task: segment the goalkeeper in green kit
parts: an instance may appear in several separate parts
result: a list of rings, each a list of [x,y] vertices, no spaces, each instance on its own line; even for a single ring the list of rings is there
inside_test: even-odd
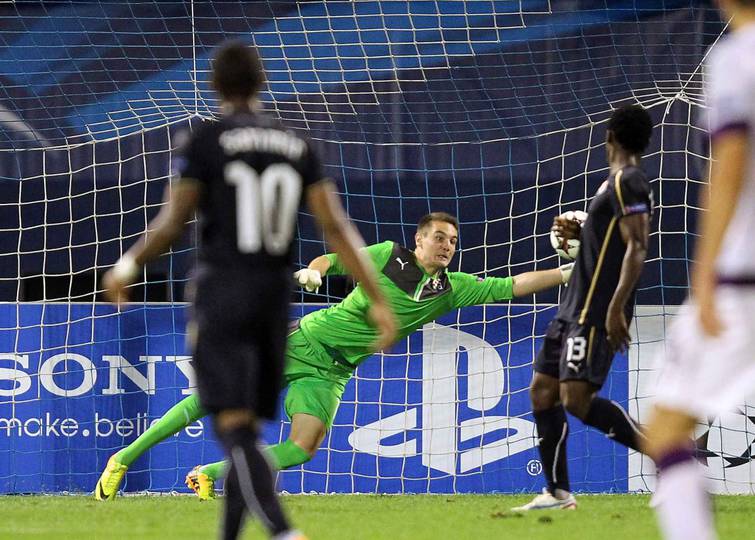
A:
[[[333,421],[345,387],[358,365],[374,352],[372,346],[378,337],[367,319],[369,301],[359,285],[342,301],[329,308],[313,312],[300,319],[288,338],[284,377],[287,388],[284,407],[292,423],[288,440],[265,449],[273,467],[284,469],[305,463],[316,453]],[[490,277],[483,279],[467,273],[445,271],[455,254],[458,237],[458,222],[454,216],[437,211],[420,219],[415,237],[416,247],[413,251],[390,240],[364,248],[378,271],[378,283],[396,317],[398,325],[397,340],[405,338],[423,325],[456,308],[503,301],[537,292],[567,282],[571,273],[571,264],[549,270],[528,272],[505,278]],[[205,415],[194,395],[177,404],[129,446],[112,456],[98,483],[104,500],[113,499],[129,466],[148,449]],[[336,254],[327,254],[314,259],[308,267],[295,273],[296,281],[309,291],[315,291],[322,284],[322,276],[346,274]],[[203,500],[214,497],[214,482],[225,473],[224,461],[194,468],[186,478],[187,485]]]

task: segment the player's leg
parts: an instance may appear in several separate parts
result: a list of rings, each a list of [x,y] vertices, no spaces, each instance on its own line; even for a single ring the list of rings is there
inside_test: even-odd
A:
[[[114,500],[126,471],[136,459],[163,440],[173,435],[192,423],[206,415],[195,395],[191,395],[172,407],[157,421],[128,446],[111,456],[106,467],[98,481],[95,490],[95,498],[99,500]]]
[[[306,463],[314,456],[322,443],[333,421],[348,378],[332,380],[310,377],[302,377],[290,383],[284,404],[286,412],[292,422],[290,434],[285,441],[268,447],[265,452],[274,468],[282,470]],[[186,480],[187,485],[203,500],[214,497],[214,482],[222,477],[227,468],[223,462],[218,462],[207,467],[199,466],[190,472]]]
[[[708,540],[716,538],[713,520],[713,514],[703,469],[695,458],[690,439],[697,418],[704,418],[731,409],[744,398],[755,382],[755,365],[752,361],[752,351],[755,346],[755,337],[750,320],[755,307],[755,294],[744,290],[722,289],[718,291],[718,311],[725,329],[722,335],[715,338],[706,337],[699,327],[695,306],[686,303],[680,310],[669,330],[662,371],[658,381],[656,401],[647,430],[646,451],[655,461],[660,471],[653,502],[665,538],[671,540],[681,539]]]
[[[158,421],[153,424],[132,443],[122,450],[115,454],[118,461],[129,467],[134,461],[148,450],[160,442],[175,434],[207,414],[201,406],[196,395],[190,395],[169,409]]]
[[[286,357],[286,380],[288,388],[284,403],[286,414],[292,420],[291,432],[285,441],[268,447],[265,451],[273,467],[280,470],[289,468],[306,463],[315,455],[332,424],[346,385],[352,374],[350,370],[339,367],[328,357],[322,357],[303,336],[299,330],[289,336]],[[201,500],[214,496],[214,483],[226,469],[222,461],[206,467],[200,465],[187,475],[187,485],[193,489]]]
[[[292,415],[291,426],[291,433],[285,441],[271,446],[263,450],[273,468],[279,470],[287,469],[307,462],[315,455],[326,435],[327,431],[326,426],[320,418],[304,413],[298,413]],[[194,490],[200,500],[207,500],[215,497],[214,483],[218,480],[226,477],[229,467],[228,461],[224,460],[209,464],[195,467],[186,477],[186,485]]]
[[[660,525],[666,539],[673,540],[712,540],[715,536],[711,505],[701,468],[694,455],[694,449],[690,444],[690,438],[697,420],[687,413],[656,404],[646,431],[647,439],[643,444],[644,449],[655,461],[659,469],[659,477],[654,498]]]
[[[610,370],[615,353],[608,341],[605,329],[584,325],[571,324],[568,329],[566,343],[562,353],[560,369],[561,375],[561,397],[568,412],[581,420],[587,425],[597,428],[614,440],[634,450],[640,450],[640,442],[644,437],[636,421],[616,402],[597,396],[597,392],[604,384]]]
[[[265,458],[257,445],[257,427],[251,412],[243,409],[232,409],[219,411],[215,419],[215,425],[218,436],[223,444],[231,463],[226,480],[225,487],[226,496],[224,513],[223,536],[224,540],[234,540],[238,537],[245,513],[247,512],[259,518],[272,536],[283,535],[290,532],[291,527],[283,511],[275,491],[275,486],[272,472]]]
[[[565,407],[568,412],[581,420],[587,425],[598,429],[617,442],[634,450],[640,451],[641,442],[645,437],[638,425],[620,405],[614,401],[597,396],[598,387],[588,381],[574,380],[569,380],[561,383],[561,395]]]
[[[519,511],[543,509],[576,508],[576,502],[570,492],[566,454],[566,445],[569,428],[565,412],[559,397],[559,361],[560,355],[562,322],[555,320],[549,324],[544,343],[536,358],[533,377],[530,387],[530,395],[538,437],[538,449],[547,486],[541,495],[536,496],[531,502],[513,509]]]
[[[305,463],[312,458],[320,447],[327,433],[327,427],[321,418],[307,413],[293,413],[291,417],[291,432],[286,441],[269,447],[266,450],[276,468],[281,470]]]
[[[218,296],[209,298],[199,294],[196,301],[199,325],[194,360],[199,395],[203,406],[214,414],[214,428],[230,462],[230,467],[226,478],[222,538],[232,540],[238,537],[246,513],[258,517],[273,538],[293,538],[289,523],[277,497],[272,471],[258,444],[258,420],[275,418],[282,381],[286,336],[287,299],[289,294],[287,280],[267,282],[270,286],[262,288],[256,285],[259,281],[250,277],[236,288],[220,287],[203,291]],[[244,300],[234,307],[233,298],[237,294]]]
[[[536,371],[533,376],[530,392],[533,408],[533,414],[537,428],[539,441],[538,448],[544,473],[547,483],[547,491],[554,495],[559,491],[564,492],[570,492],[566,455],[566,443],[569,431],[569,427],[564,408],[559,398],[559,382],[557,378]]]

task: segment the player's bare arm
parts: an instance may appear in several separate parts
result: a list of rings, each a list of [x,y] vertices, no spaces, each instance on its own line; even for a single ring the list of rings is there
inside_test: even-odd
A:
[[[183,180],[169,185],[165,188],[164,204],[157,216],[149,223],[146,234],[139,239],[104,277],[105,295],[108,300],[119,303],[128,300],[127,287],[133,283],[142,267],[166,251],[169,247],[182,233],[186,224],[193,216],[198,206],[201,190],[199,182]]]
[[[571,263],[561,267],[548,270],[540,271],[527,272],[513,276],[513,293],[516,297],[529,295],[568,282],[573,264]]]
[[[691,278],[692,294],[699,311],[698,317],[703,331],[712,337],[720,334],[722,327],[716,312],[714,293],[716,279],[715,260],[719,252],[725,234],[734,213],[744,180],[749,144],[749,135],[744,131],[730,131],[719,134],[714,140],[712,147],[713,162],[710,181],[710,191],[704,189],[702,195],[702,207],[709,210],[703,213],[697,259],[694,265]]]
[[[647,251],[649,232],[649,213],[639,213],[623,217],[619,221],[619,227],[622,239],[626,246],[626,250],[622,263],[618,284],[609,304],[606,319],[606,329],[609,342],[614,349],[624,351],[628,347],[630,339],[624,308],[641,274]]]
[[[324,256],[318,256],[309,263],[308,268],[314,270],[318,272],[322,275],[325,275],[330,268],[331,264],[330,259]]]
[[[379,350],[393,343],[396,333],[396,325],[393,315],[377,285],[377,276],[373,265],[367,256],[359,250],[364,247],[364,242],[358,232],[349,221],[337,196],[332,181],[324,180],[311,186],[307,192],[307,201],[309,207],[323,228],[326,239],[350,273],[358,282],[372,302],[369,315],[378,332],[378,337],[374,349]],[[308,268],[319,271],[322,269],[327,270],[325,263],[320,262]],[[321,276],[325,272],[319,272]]]

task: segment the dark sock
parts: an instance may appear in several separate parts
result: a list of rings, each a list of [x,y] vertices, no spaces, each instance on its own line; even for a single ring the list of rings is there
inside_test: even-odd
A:
[[[569,428],[564,408],[560,404],[549,409],[533,412],[537,428],[539,440],[538,447],[544,472],[548,485],[548,491],[554,495],[557,488],[570,492],[570,487],[567,468],[566,447]]]
[[[240,490],[237,473],[233,464],[227,472],[227,477],[224,484],[225,500],[223,522],[223,540],[234,540],[239,536],[241,527],[246,510],[246,507]]]
[[[287,531],[290,527],[276,494],[272,472],[264,456],[257,446],[256,434],[249,429],[239,429],[220,435],[231,461],[231,466],[226,481],[226,517],[224,523],[225,530],[224,535],[225,540],[235,540],[241,525],[244,509],[259,518],[272,536]]]
[[[658,459],[657,466],[661,474],[666,470],[679,464],[682,464],[694,461],[694,453],[690,448],[680,447],[681,448],[676,448],[667,452]]]
[[[641,433],[637,424],[622,407],[615,402],[600,397],[596,397],[592,399],[587,415],[584,419],[584,423],[600,430],[608,436],[623,445],[634,450],[640,451],[640,440],[645,437]]]

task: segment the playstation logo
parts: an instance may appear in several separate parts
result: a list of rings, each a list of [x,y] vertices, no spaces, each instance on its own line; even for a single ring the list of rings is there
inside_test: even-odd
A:
[[[533,422],[517,417],[496,415],[492,412],[504,398],[506,380],[503,361],[495,348],[481,338],[459,330],[436,324],[428,324],[423,328],[422,389],[421,404],[358,428],[349,435],[348,441],[355,451],[390,458],[405,458],[421,456],[423,466],[453,475],[463,473],[536,447],[535,428]],[[466,379],[466,392],[460,392],[458,385],[465,382],[457,374],[458,356],[463,350],[467,355],[468,371]],[[459,395],[467,395],[466,408],[478,415],[461,421],[458,416]],[[504,435],[469,449],[469,441],[499,430]],[[408,437],[409,431],[421,431],[421,439]]]

